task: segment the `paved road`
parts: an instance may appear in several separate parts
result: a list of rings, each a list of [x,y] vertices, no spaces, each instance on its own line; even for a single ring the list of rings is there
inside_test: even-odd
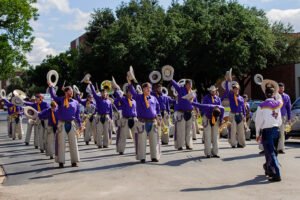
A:
[[[300,178],[299,172],[300,166],[300,140],[295,140],[287,143],[287,154],[279,157],[282,168],[282,175],[283,181],[279,183],[268,183],[263,175],[262,164],[265,158],[258,155],[257,145],[254,141],[248,142],[248,146],[244,149],[232,149],[224,139],[220,141],[220,151],[221,159],[206,159],[203,154],[203,144],[200,144],[201,139],[197,140],[193,151],[175,151],[172,145],[162,147],[163,154],[160,162],[141,164],[134,159],[133,152],[133,143],[129,139],[129,147],[124,155],[120,156],[116,154],[114,144],[108,149],[99,149],[92,145],[86,146],[80,138],[79,145],[81,161],[79,168],[71,168],[68,156],[65,169],[58,169],[56,164],[31,146],[24,146],[22,141],[13,141],[7,138],[5,124],[0,121],[0,162],[3,166],[8,176],[0,190],[0,199],[7,200],[20,199],[24,200],[45,199],[133,199],[197,199],[201,198],[220,199],[300,199],[300,192],[299,188]]]

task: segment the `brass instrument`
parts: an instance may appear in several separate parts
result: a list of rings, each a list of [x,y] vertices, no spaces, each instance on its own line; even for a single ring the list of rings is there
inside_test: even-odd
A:
[[[230,125],[231,127],[231,122],[229,120],[229,116],[225,116],[227,117],[224,117],[222,122],[220,126],[219,127],[219,133],[221,134],[225,128],[226,130]]]
[[[300,119],[297,117],[296,116],[290,124],[288,122],[285,126],[285,130],[284,128],[285,132],[286,133],[287,133],[291,132],[292,128],[292,126]]]
[[[106,88],[108,93],[109,94],[113,94],[114,92],[112,85],[112,82],[110,80],[106,80],[102,82],[100,86],[101,90],[102,90]]]

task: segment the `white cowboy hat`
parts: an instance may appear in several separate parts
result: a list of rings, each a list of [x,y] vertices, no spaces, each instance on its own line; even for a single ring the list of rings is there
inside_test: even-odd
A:
[[[171,90],[173,93],[173,94],[175,97],[179,95],[178,94],[176,90],[173,86],[171,86]]]
[[[73,85],[73,90],[75,94],[80,94],[80,92],[79,88],[75,85]]]
[[[137,85],[136,88],[136,90],[138,94],[142,94],[143,92],[142,87],[139,85]]]
[[[166,87],[162,87],[162,93],[167,96],[168,96],[168,89]]]
[[[15,105],[16,106],[20,106],[20,107],[24,105],[24,102],[22,98],[18,96],[13,96],[15,97],[12,97],[11,103]]]
[[[88,83],[90,81],[91,75],[90,74],[86,74],[82,80],[81,79],[81,83]]]
[[[125,92],[126,94],[126,89],[129,85],[130,84],[126,83],[124,84],[123,85],[122,89],[124,94]]]
[[[196,93],[197,92],[193,91],[191,92],[181,98],[191,101],[195,100],[193,99],[196,98]]]
[[[92,87],[90,84],[88,86],[87,84],[86,91],[88,94],[92,94],[91,86]]]
[[[113,89],[116,89],[120,90],[120,87],[116,82],[113,76],[112,79],[111,84]]]
[[[47,83],[48,81],[53,87],[57,85],[59,77],[59,76],[58,72],[54,70],[50,70],[47,74],[46,79],[47,79]],[[52,76],[56,77],[55,78],[55,81],[52,81]]]
[[[32,119],[33,119],[33,120],[38,118],[38,114],[37,110],[36,110],[33,108],[29,106],[25,106],[27,107],[24,107],[24,113],[27,118]]]
[[[264,93],[265,93],[265,90],[267,86],[273,86],[275,90],[275,94],[277,94],[279,90],[279,86],[277,82],[273,80],[268,79],[264,79],[261,84],[261,87]]]
[[[240,86],[238,82],[234,81],[232,81],[231,84],[231,88],[238,87],[236,88],[240,88]]]
[[[16,89],[13,91],[14,96],[17,96],[21,98],[21,99],[25,99],[26,97],[26,93],[20,90]]]
[[[215,87],[215,85],[213,85],[208,88],[206,89],[209,91],[217,91],[218,89],[219,88]]]
[[[162,77],[164,81],[171,81],[173,79],[174,73],[174,69],[173,67],[169,65],[166,65],[162,67],[162,71],[161,74],[162,72]]]
[[[160,72],[158,71],[153,71],[149,74],[149,78],[150,82],[154,84],[157,83],[161,80],[161,76],[162,77]]]
[[[138,83],[134,73],[134,71],[132,66],[130,66],[129,71],[128,70],[127,75],[129,79],[135,81],[133,82]]]
[[[232,80],[232,68],[230,68],[230,70],[226,72],[225,77],[226,77],[230,80]]]
[[[0,95],[2,99],[5,99],[6,97],[6,91],[3,89],[1,89]]]
[[[256,74],[254,77],[254,81],[257,85],[261,85],[263,81],[264,80],[262,75],[260,74]]]

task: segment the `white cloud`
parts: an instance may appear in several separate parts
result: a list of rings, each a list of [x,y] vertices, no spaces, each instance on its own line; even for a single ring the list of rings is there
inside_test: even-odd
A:
[[[38,0],[35,6],[39,9],[39,12],[46,13],[47,13],[52,9],[56,9],[60,11],[61,12],[66,13],[70,13],[71,11],[71,9],[69,5],[69,0]]]
[[[69,23],[64,26],[65,29],[69,30],[80,31],[84,31],[84,29],[87,25],[89,20],[90,20],[90,13],[84,12],[83,12],[79,9],[72,9],[72,15],[73,15],[75,20],[74,21]]]
[[[285,10],[275,9],[271,9],[271,10],[267,12],[267,16],[272,22],[276,21],[280,21],[286,24],[289,23],[293,25],[294,29],[296,32],[300,32],[300,9],[289,9]]]
[[[47,55],[57,55],[57,51],[50,47],[50,43],[44,39],[40,37],[36,37],[33,43],[33,48],[31,52],[27,54],[27,59],[29,63],[33,65],[37,65],[41,63],[43,59],[45,59]]]

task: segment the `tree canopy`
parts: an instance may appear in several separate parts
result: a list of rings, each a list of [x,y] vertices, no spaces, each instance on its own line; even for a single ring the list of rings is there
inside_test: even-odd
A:
[[[0,78],[5,78],[13,72],[15,67],[23,67],[28,64],[24,55],[31,50],[32,46],[31,46],[34,39],[32,35],[33,30],[30,24],[30,20],[36,20],[38,16],[37,9],[32,6],[37,0],[0,0]]]
[[[86,43],[73,58],[72,66],[77,69],[73,69],[68,73],[74,73],[70,78],[72,82],[76,82],[86,73],[91,73],[94,81],[110,80],[112,74],[121,85],[125,80],[126,73],[131,64],[134,68],[140,82],[148,80],[148,74],[155,69],[161,69],[162,65],[171,64],[175,69],[175,79],[184,78],[190,78],[196,81],[196,87],[200,91],[208,86],[224,75],[225,71],[232,67],[238,80],[243,81],[246,75],[262,69],[284,63],[295,63],[300,62],[300,40],[289,36],[293,31],[292,26],[279,23],[271,24],[267,18],[265,12],[256,8],[244,7],[236,1],[216,0],[186,0],[181,4],[174,0],[167,10],[162,9],[157,0],[132,0],[127,3],[122,3],[114,12],[109,9],[96,9],[91,16],[91,20],[86,28],[87,34]],[[36,67],[37,72],[41,68],[52,68],[60,65],[59,60],[55,60],[55,57],[50,57],[40,65]]]

